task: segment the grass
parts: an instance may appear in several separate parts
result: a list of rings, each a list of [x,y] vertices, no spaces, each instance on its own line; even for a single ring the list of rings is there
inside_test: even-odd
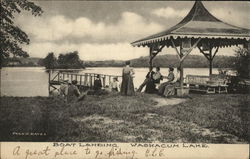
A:
[[[141,94],[139,93],[132,97],[121,96],[118,94],[112,94],[100,96],[87,96],[85,100],[74,104],[68,105],[58,98],[40,97],[20,98],[22,97],[1,97],[0,126],[1,131],[0,138],[1,141],[83,141],[88,142],[93,141],[106,142],[110,141],[123,142],[191,142],[222,143],[249,143],[250,139],[249,124],[248,116],[250,116],[249,112],[250,98],[248,94],[226,94],[206,95],[192,94],[186,101],[179,104],[156,107],[157,103],[153,98],[161,98],[157,95]],[[12,132],[46,132],[47,136],[22,136],[12,135]]]

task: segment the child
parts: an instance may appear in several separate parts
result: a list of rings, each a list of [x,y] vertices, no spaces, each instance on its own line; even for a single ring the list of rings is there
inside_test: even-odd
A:
[[[114,81],[110,83],[110,85],[111,91],[120,92],[120,85],[117,77],[114,77],[113,80]]]

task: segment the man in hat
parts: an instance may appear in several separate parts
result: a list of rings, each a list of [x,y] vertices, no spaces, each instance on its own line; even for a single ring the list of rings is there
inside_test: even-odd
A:
[[[76,87],[77,81],[75,80],[73,80],[72,83],[69,84],[67,95],[67,102],[70,103],[78,101],[78,98],[82,96],[80,96],[81,94],[77,86]]]
[[[62,81],[62,85],[61,83],[59,90],[60,96],[64,97],[65,99],[68,93],[68,86],[69,80],[68,79],[64,79],[66,80]]]

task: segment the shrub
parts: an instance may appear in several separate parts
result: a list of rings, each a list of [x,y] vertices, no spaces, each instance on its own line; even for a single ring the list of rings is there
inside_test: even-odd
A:
[[[239,77],[244,78],[250,78],[250,54],[248,49],[246,49],[238,47],[235,51],[235,56],[236,56],[234,64],[234,68],[235,68],[237,72]]]

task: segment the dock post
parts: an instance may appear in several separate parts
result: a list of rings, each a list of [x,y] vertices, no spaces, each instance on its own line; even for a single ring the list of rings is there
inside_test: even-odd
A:
[[[92,74],[90,74],[90,86],[91,88],[93,84],[92,81]]]
[[[109,76],[109,85],[110,87],[111,80],[111,76]]]
[[[82,84],[82,75],[80,75],[80,87]]]
[[[60,72],[58,72],[58,84],[60,80]]]
[[[92,84],[91,83],[91,74],[88,74],[88,77],[89,81],[88,82],[90,88]]]
[[[51,82],[50,84],[51,76],[51,70],[49,70],[48,83],[48,92],[50,96],[50,88]]]
[[[104,74],[103,79],[103,87],[107,86],[106,85],[106,76]]]
[[[87,74],[85,72],[84,77],[84,86],[87,86]]]

